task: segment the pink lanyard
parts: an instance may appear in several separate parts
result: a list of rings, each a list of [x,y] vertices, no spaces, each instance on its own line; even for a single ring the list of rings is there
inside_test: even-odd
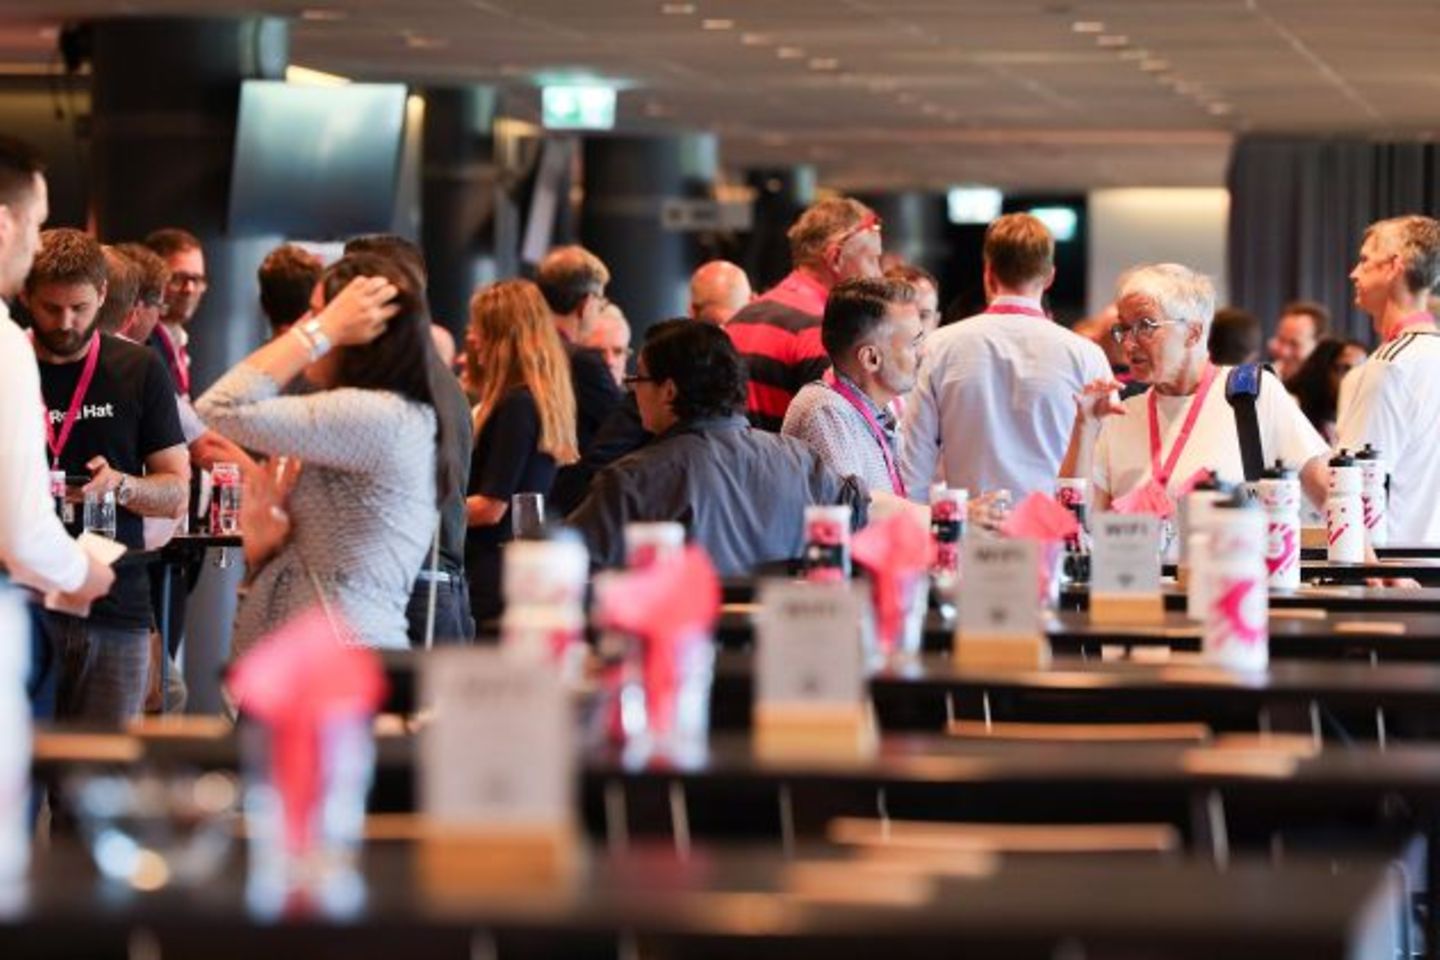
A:
[[[893,457],[888,440],[883,429],[869,406],[848,383],[841,381],[834,373],[833,369],[826,372],[825,379],[826,384],[843,398],[856,410],[861,414],[880,448],[893,491],[902,498],[907,496],[905,485]]]
[[[59,435],[55,434],[47,404],[42,395],[42,409],[47,445],[52,455],[52,468],[58,470],[61,453],[67,444],[96,371],[100,350],[100,339],[98,333],[93,335],[90,341],[86,361],[63,419]]]
[[[1418,311],[1400,319],[1384,342],[1389,343],[1398,338],[1410,328],[1434,324],[1436,320],[1435,316],[1426,311]]]
[[[990,314],[1021,315],[1031,316],[1043,319],[1049,319],[1048,315],[1042,310],[1027,304],[1013,303],[996,303],[989,306],[985,312]]]
[[[162,325],[156,325],[155,332],[166,352],[178,392],[182,395],[188,397],[191,385],[188,364],[179,347]]]
[[[1216,368],[1207,361],[1201,381],[1188,409],[1179,433],[1169,455],[1162,468],[1160,459],[1161,441],[1157,407],[1158,403],[1155,388],[1150,389],[1148,401],[1149,438],[1153,480],[1162,487],[1166,486],[1190,437],[1209,390],[1216,376]]]

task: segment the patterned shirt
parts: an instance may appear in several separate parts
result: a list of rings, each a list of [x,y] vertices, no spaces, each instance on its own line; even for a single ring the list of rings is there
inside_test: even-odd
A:
[[[243,364],[226,373],[196,404],[199,414],[213,429],[244,447],[268,455],[297,457],[304,465],[287,504],[293,527],[288,540],[257,574],[237,613],[232,649],[237,656],[263,636],[319,602],[317,590],[367,646],[409,648],[405,608],[437,527],[435,410],[387,391],[346,388],[324,390],[302,396],[283,396],[273,379]]]
[[[806,441],[831,469],[842,476],[859,476],[869,489],[896,493],[882,450],[864,416],[843,396],[823,381],[814,381],[801,388],[790,405],[780,433]],[[844,380],[869,408],[881,427],[895,464],[900,463],[894,418],[889,410],[879,407],[849,378],[837,373],[837,378]]]

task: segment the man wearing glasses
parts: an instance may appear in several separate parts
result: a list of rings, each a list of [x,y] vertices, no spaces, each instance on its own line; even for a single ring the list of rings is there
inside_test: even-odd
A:
[[[843,197],[818,201],[805,211],[787,233],[794,270],[768,292],[734,314],[725,328],[747,365],[750,374],[746,411],[752,426],[778,433],[792,398],[802,385],[818,379],[830,365],[820,337],[821,320],[829,290],[843,280],[880,277],[881,222],[875,213],[859,201]]]
[[[164,260],[170,272],[162,315],[150,342],[166,362],[179,394],[187,401],[191,398],[189,343],[188,328],[208,287],[203,251],[197,237],[181,228],[165,228],[151,232],[144,244]]]
[[[1202,471],[1213,471],[1222,482],[1236,484],[1245,480],[1236,416],[1224,393],[1229,368],[1212,364],[1206,343],[1214,312],[1215,291],[1210,279],[1179,264],[1154,264],[1135,268],[1122,277],[1117,295],[1118,320],[1112,329],[1136,378],[1151,385],[1149,392],[1119,401],[1116,394],[1121,385],[1106,375],[1078,392],[1070,448],[1061,469],[1061,476],[1089,478],[1092,489],[1092,510],[1110,510],[1113,502],[1148,486],[1175,502]],[[1298,469],[1305,494],[1312,504],[1322,506],[1326,494],[1329,448],[1273,374],[1265,370],[1255,408],[1264,459]]]
[[[902,436],[902,475],[910,498],[925,501],[933,480],[970,491],[972,497],[1007,489],[1017,501],[1033,491],[1050,492],[1065,449],[1074,409],[1072,397],[1089,381],[1109,377],[1110,367],[1098,346],[1055,323],[1044,311],[1040,298],[1054,280],[1054,238],[1042,222],[1027,213],[1004,215],[987,228],[983,250],[984,281],[989,304],[985,312],[938,330],[928,341],[915,388],[907,397]]]
[[[1434,428],[1435,411],[1440,407],[1440,336],[1434,316],[1426,309],[1428,296],[1440,282],[1440,222],[1425,216],[1407,216],[1377,222],[1366,230],[1356,266],[1351,273],[1356,305],[1370,315],[1381,346],[1341,383],[1337,429],[1340,446],[1355,449],[1371,444],[1389,465],[1391,482],[1387,518],[1390,544],[1440,544],[1440,447]]]

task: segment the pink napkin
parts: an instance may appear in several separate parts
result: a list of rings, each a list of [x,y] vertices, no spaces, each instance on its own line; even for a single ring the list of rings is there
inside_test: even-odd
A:
[[[1122,514],[1149,514],[1165,519],[1174,515],[1174,503],[1162,487],[1152,479],[1127,493],[1113,500],[1111,506],[1112,511]]]
[[[1050,496],[1041,492],[1032,492],[1012,512],[999,529],[1005,536],[1017,539],[1030,539],[1044,543],[1061,542],[1075,536],[1079,531],[1078,522],[1072,512]]]
[[[644,680],[650,717],[671,718],[679,680],[680,647],[712,632],[721,608],[720,581],[704,549],[692,544],[680,552],[658,558],[652,566],[616,575],[601,595],[596,613],[600,627],[626,632],[640,639],[644,652]]]
[[[898,643],[905,619],[904,599],[908,587],[927,570],[931,560],[932,546],[929,531],[907,512],[897,512],[882,520],[868,525],[855,535],[852,545],[852,555],[855,561],[869,569],[876,617],[877,637],[881,649],[889,651]]]
[[[325,720],[336,716],[373,714],[383,701],[388,686],[377,654],[367,648],[341,643],[324,612],[314,607],[287,622],[246,653],[230,672],[229,688],[241,712],[269,726],[272,736],[272,775],[280,794],[285,817],[287,846],[296,853],[309,849],[314,809],[320,793],[322,758],[320,747],[321,728]],[[338,630],[348,637],[349,631],[342,623]]]

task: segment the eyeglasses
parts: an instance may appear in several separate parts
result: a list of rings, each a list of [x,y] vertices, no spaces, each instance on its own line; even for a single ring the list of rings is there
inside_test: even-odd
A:
[[[1126,338],[1133,335],[1138,342],[1148,342],[1152,340],[1161,327],[1181,324],[1185,322],[1168,320],[1160,321],[1147,317],[1143,317],[1132,324],[1124,324],[1116,323],[1110,330],[1110,335],[1116,344],[1123,344]]]
[[[655,378],[649,375],[633,374],[624,377],[622,383],[626,386],[633,386],[640,383],[655,383],[660,382]]]

